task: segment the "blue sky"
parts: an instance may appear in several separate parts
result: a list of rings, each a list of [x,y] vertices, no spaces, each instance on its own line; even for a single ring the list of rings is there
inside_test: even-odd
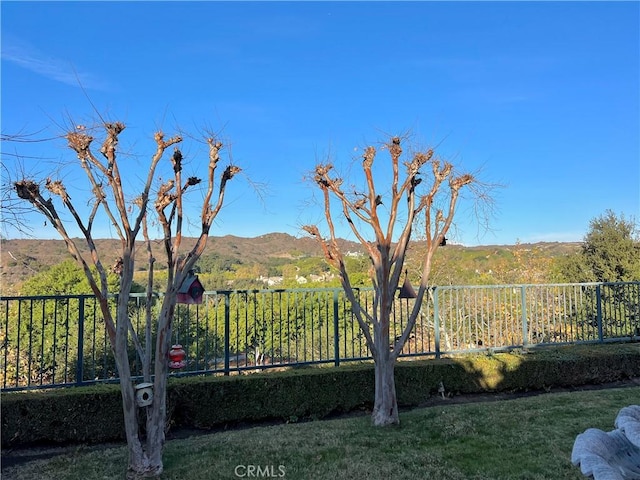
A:
[[[488,232],[477,224],[470,204],[462,202],[451,240],[471,245],[545,241],[579,241],[591,220],[608,209],[640,219],[640,4],[636,2],[185,2],[6,2],[1,3],[1,109],[2,133],[37,132],[37,138],[56,138],[73,124],[98,125],[99,117],[126,122],[121,161],[131,187],[143,174],[154,147],[153,132],[159,128],[172,135],[179,127],[197,136],[205,129],[217,131],[229,146],[225,159],[241,166],[245,173],[228,186],[227,202],[211,233],[216,235],[256,236],[276,231],[302,236],[301,225],[323,221],[314,186],[303,179],[316,163],[329,157],[342,173],[354,173],[364,147],[384,141],[387,135],[410,133],[415,146],[438,145],[437,152],[461,170],[478,171],[483,181],[505,185],[494,193],[495,209]],[[3,161],[10,171],[23,171],[33,177],[60,176],[74,191],[71,196],[82,205],[82,179],[71,167],[74,157],[61,139],[45,143],[3,145]],[[188,173],[203,174],[207,154],[201,143],[187,139],[183,147]],[[57,238],[56,232],[39,217],[30,217],[36,237]],[[98,236],[113,236],[105,224]]]

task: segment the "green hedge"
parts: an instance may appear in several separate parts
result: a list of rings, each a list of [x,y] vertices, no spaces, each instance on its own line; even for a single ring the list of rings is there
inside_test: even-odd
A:
[[[219,376],[174,378],[169,381],[168,404],[172,428],[182,427],[207,429],[245,422],[315,418],[371,406],[374,394],[373,364],[363,364],[329,368],[304,368],[287,371],[224,377]],[[524,391],[610,382],[640,376],[640,343],[584,346],[570,346],[539,349],[528,353],[518,352],[490,355],[478,354],[445,359],[399,362],[395,368],[399,406],[417,406],[436,394],[441,381],[447,392],[453,394],[478,393],[490,391]],[[119,387],[115,385],[2,394],[2,447],[11,447],[43,443],[98,443],[124,440],[124,434]]]

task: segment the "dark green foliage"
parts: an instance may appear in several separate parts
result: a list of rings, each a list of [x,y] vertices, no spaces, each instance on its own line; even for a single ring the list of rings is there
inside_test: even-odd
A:
[[[44,443],[95,443],[111,439],[124,439],[124,430],[121,397],[118,385],[31,392],[27,394],[2,394],[2,445],[15,445]]]
[[[373,397],[373,364],[364,364],[333,368],[308,368],[289,371],[239,376],[171,379],[168,390],[171,426],[207,429],[247,422],[325,417],[330,414],[370,407]],[[492,355],[473,355],[437,360],[399,362],[395,367],[399,406],[417,406],[437,394],[441,381],[446,395],[477,393],[492,391],[526,391],[611,382],[640,376],[640,344],[613,344],[592,346],[571,346],[539,349],[528,353],[503,353]],[[7,394],[2,394],[2,447],[8,447],[38,443],[95,443],[124,439],[119,389],[114,384],[96,387]]]
[[[21,295],[46,295],[81,294],[92,294],[91,289],[84,273],[76,264],[74,260],[65,260],[62,262],[52,266],[25,281],[21,288]]]
[[[200,273],[211,273],[230,272],[233,270],[234,266],[242,264],[242,261],[233,257],[218,255],[216,252],[201,256],[196,265]]]
[[[26,280],[21,286],[20,291],[21,295],[52,295],[93,294],[88,281],[82,269],[78,266],[74,260],[67,259],[40,272]],[[108,284],[108,289],[110,293],[117,293],[119,284],[119,277],[114,273],[109,273],[107,280]],[[132,287],[132,292],[143,292],[144,288],[141,285],[134,283]],[[94,278],[99,279],[97,274],[93,268],[94,274]]]
[[[628,220],[622,215],[618,217],[614,212],[608,210],[601,216],[593,219],[590,224],[590,229],[585,237],[584,242],[579,252],[569,256],[562,262],[561,271],[564,281],[575,282],[595,281],[602,282],[624,282],[640,280],[640,239],[638,235],[637,224],[632,220]]]
[[[176,424],[205,429],[240,422],[252,422],[271,419],[281,420],[291,418],[323,417],[334,412],[347,412],[367,403],[373,396],[373,369],[368,367],[361,368],[319,369],[304,369],[281,373],[274,373],[259,375],[237,376],[228,378],[212,377],[196,382],[191,379],[181,380],[171,385],[170,392],[171,403],[176,404],[173,417]],[[202,408],[203,403],[209,407]]]

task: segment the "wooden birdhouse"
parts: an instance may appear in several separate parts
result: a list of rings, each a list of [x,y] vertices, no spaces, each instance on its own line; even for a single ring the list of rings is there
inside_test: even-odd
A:
[[[192,269],[185,278],[177,292],[177,303],[188,304],[201,304],[203,300],[204,287],[198,279],[197,274],[196,276]]]

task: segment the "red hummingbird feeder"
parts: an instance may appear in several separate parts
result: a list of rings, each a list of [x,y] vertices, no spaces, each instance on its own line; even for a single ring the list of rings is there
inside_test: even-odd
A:
[[[178,369],[183,368],[186,364],[186,359],[185,361],[186,355],[185,351],[181,345],[177,344],[172,346],[169,352],[169,368],[174,369]]]

